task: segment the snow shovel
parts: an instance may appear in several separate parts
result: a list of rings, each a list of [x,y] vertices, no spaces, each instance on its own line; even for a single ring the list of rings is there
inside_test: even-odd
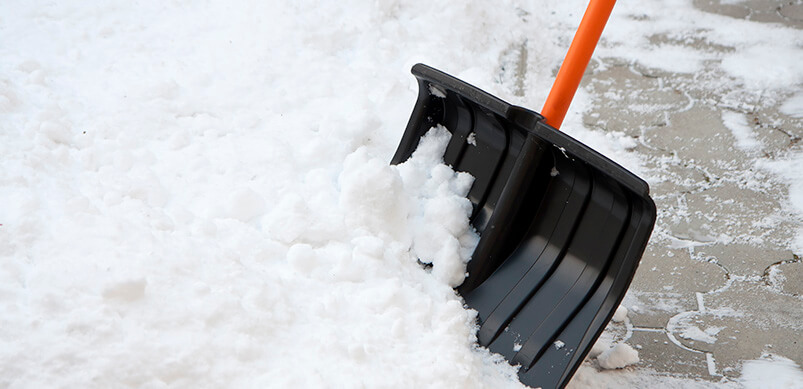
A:
[[[656,217],[656,210],[645,182],[619,165],[558,130],[614,4],[614,0],[591,0],[541,114],[505,102],[469,84],[422,64],[415,65],[412,70],[419,83],[419,95],[403,137],[391,163],[398,164],[408,159],[416,148],[420,139],[431,127],[442,125],[453,134],[444,154],[444,161],[456,170],[470,173],[476,178],[467,196],[473,205],[471,223],[480,234],[480,240],[468,264],[466,281],[457,288],[469,307],[478,311],[478,343],[501,355],[514,365],[520,365],[519,378],[525,384],[542,388],[562,387],[566,385],[608,323],[627,290],[650,236]]]

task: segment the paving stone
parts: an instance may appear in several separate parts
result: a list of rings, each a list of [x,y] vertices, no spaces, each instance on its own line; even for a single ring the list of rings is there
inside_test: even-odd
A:
[[[623,303],[630,312],[629,317],[634,326],[642,327],[663,328],[670,318],[682,312],[697,309],[696,293],[713,291],[724,286],[727,280],[725,272],[715,264],[692,260],[687,249],[670,249],[651,244],[646,251],[632,284],[630,293]]]
[[[772,265],[765,271],[765,282],[772,288],[784,294],[795,297],[803,297],[803,261],[799,259],[795,260],[783,261]]]
[[[630,319],[635,326],[653,328],[663,328],[669,319],[681,312],[696,309],[695,296],[691,293],[686,293],[682,291],[647,291],[639,290],[639,286],[633,286],[628,292],[622,303],[630,312]]]
[[[776,107],[786,101],[790,96],[779,96],[774,102],[776,106],[759,108],[748,113],[747,116],[750,124],[756,131],[758,140],[763,144],[762,152],[772,156],[787,150],[791,147],[797,145],[803,137],[803,117],[792,117],[782,113]]]
[[[693,5],[697,8],[706,12],[714,13],[735,18],[767,23],[781,23],[794,28],[803,28],[803,12],[797,8],[801,5],[789,1],[767,0],[743,0],[738,2],[718,0],[694,0]]]
[[[586,126],[603,128],[607,131],[618,131],[637,138],[641,137],[647,128],[665,126],[668,118],[668,112],[680,110],[687,106],[691,103],[690,99],[679,90],[663,85],[663,81],[653,77],[647,77],[633,70],[630,65],[606,65],[605,70],[595,71],[593,77],[586,86],[590,92],[590,96],[597,96],[596,106],[585,115],[584,120]]]
[[[734,275],[753,276],[760,276],[768,266],[779,261],[790,258],[794,254],[784,245],[795,235],[795,230],[787,226],[762,221],[765,217],[781,207],[777,194],[768,191],[740,188],[734,183],[725,182],[699,193],[686,195],[687,218],[668,225],[674,236],[691,239],[706,243],[692,248],[693,259],[718,263]]]
[[[710,246],[695,247],[693,257],[699,260],[705,260],[714,262],[722,265],[730,274],[734,275],[750,277],[759,277],[764,274],[764,269],[784,258],[789,258],[793,255],[790,250],[774,246],[758,246],[742,244],[729,243],[731,244],[718,244]]]
[[[649,130],[645,135],[645,141],[649,144],[664,150],[670,150],[676,153],[680,159],[700,165],[711,165],[716,166],[719,161],[734,161],[733,151],[734,153],[733,136],[730,130],[722,122],[722,116],[720,112],[710,107],[697,104],[688,110],[671,115],[668,126]]]
[[[803,4],[783,4],[779,10],[779,14],[783,17],[787,19],[791,22],[803,22]],[[793,25],[798,26],[798,24],[796,23]]]
[[[632,336],[626,342],[638,349],[640,361],[639,366],[647,366],[660,372],[683,377],[695,377],[708,378],[706,358],[704,353],[688,351],[672,343],[664,332],[634,330]]]
[[[704,310],[700,312],[690,312],[671,329],[673,334],[683,345],[692,349],[711,352],[716,362],[717,371],[727,376],[735,377],[740,375],[741,361],[760,357],[763,352],[771,352],[791,359],[799,364],[803,359],[803,347],[800,343],[803,339],[800,335],[803,331],[803,299],[778,293],[760,282],[735,281],[727,288],[719,292],[703,295]]]
[[[652,45],[676,45],[696,48],[698,52],[710,54],[702,62],[702,69],[692,74],[678,74],[619,59],[601,59],[584,85],[593,97],[592,106],[583,119],[586,126],[625,134],[636,140],[634,151],[643,156],[658,217],[653,235],[623,304],[628,310],[633,332],[627,343],[640,346],[641,364],[662,373],[720,381],[722,376],[736,378],[741,374],[741,361],[759,358],[766,350],[803,364],[803,347],[798,343],[803,335],[803,263],[788,247],[801,225],[786,213],[787,185],[777,182],[771,173],[760,169],[756,162],[787,158],[789,153],[803,150],[803,118],[783,114],[778,108],[797,92],[768,93],[759,89],[739,88],[721,80],[732,77],[720,68],[721,55],[734,52],[737,48],[709,43],[703,35],[689,30],[682,35],[657,34],[649,38]],[[740,19],[781,24],[803,29],[803,3],[799,0],[692,0],[695,7],[703,11]],[[722,117],[743,121],[760,147],[744,148]],[[613,324],[609,331],[617,338],[623,337],[622,326]]]
[[[718,0],[694,0],[693,5],[700,10],[727,16],[739,19],[745,19],[750,13],[750,9],[743,5],[737,4],[723,4]]]

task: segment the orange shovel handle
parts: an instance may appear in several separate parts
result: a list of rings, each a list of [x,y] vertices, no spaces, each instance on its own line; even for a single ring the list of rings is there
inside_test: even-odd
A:
[[[615,3],[615,0],[591,0],[574,37],[564,61],[559,70],[555,81],[541,113],[546,118],[546,123],[559,130],[561,125],[598,41]]]

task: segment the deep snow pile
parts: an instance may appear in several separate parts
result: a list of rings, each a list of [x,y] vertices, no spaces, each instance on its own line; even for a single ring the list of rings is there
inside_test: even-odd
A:
[[[398,5],[304,3],[214,2],[201,6],[179,3],[32,4],[20,2],[2,7],[0,56],[5,59],[1,80],[0,256],[0,386],[23,387],[197,386],[354,387],[519,387],[512,368],[474,345],[473,315],[450,287],[463,281],[464,263],[478,238],[468,227],[466,194],[472,179],[439,163],[446,131],[436,128],[413,160],[399,167],[388,167],[388,155],[400,135],[414,95],[406,57],[422,59],[442,51],[442,40],[479,32],[468,7],[454,10],[468,21],[454,24],[451,32],[437,29],[443,4],[422,2],[402,11]],[[491,18],[516,18],[515,11],[491,11]],[[431,273],[417,262],[433,262]]]
[[[417,93],[408,68],[417,61],[443,68],[506,99],[534,108],[543,100],[572,28],[567,22],[585,3],[548,1],[542,3],[421,1],[409,2],[322,1],[266,2],[244,0],[196,2],[4,2],[0,15],[0,312],[0,387],[212,386],[217,387],[519,387],[512,367],[474,345],[473,315],[449,287],[460,282],[464,262],[477,238],[466,224],[468,176],[453,172],[434,158],[443,145],[444,131],[436,128],[415,160],[398,167],[387,166]],[[649,371],[601,373],[584,365],[573,386],[704,385],[693,381],[651,376]],[[628,140],[583,130],[575,110],[565,126],[599,150],[639,172],[639,157],[628,151]],[[526,95],[515,97],[500,63],[519,42],[530,42]],[[610,42],[628,41],[635,35],[612,28]],[[634,55],[632,51],[610,49],[608,55]],[[622,363],[635,360],[622,346]],[[434,263],[429,273],[416,260]]]

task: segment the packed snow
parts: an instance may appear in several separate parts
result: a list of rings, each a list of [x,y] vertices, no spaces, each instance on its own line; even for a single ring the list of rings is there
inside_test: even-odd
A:
[[[717,334],[723,329],[719,327],[709,327],[704,330],[694,325],[683,328],[679,335],[684,338],[707,343],[711,344],[715,343],[717,339]]]
[[[639,362],[638,352],[629,345],[624,343],[621,343],[601,353],[597,358],[597,360],[601,368],[606,369],[619,369],[629,365],[635,364]]]
[[[740,381],[746,388],[782,388],[799,389],[803,388],[803,371],[798,364],[787,358],[770,354],[767,354],[758,359],[747,361],[744,364]]]
[[[432,128],[411,160],[396,167],[388,165],[418,91],[409,69],[416,61],[434,65],[517,104],[539,107],[586,2],[548,0],[523,4],[514,1],[454,3],[446,0],[369,2],[359,0],[275,2],[214,0],[201,4],[186,1],[6,2],[0,11],[0,267],[0,387],[359,387],[520,388],[515,368],[476,344],[475,315],[452,289],[465,278],[465,265],[478,238],[467,222],[472,207],[465,197],[473,178],[448,167],[439,159],[449,135],[444,128]],[[699,13],[687,24],[690,0],[670,2],[618,4],[598,52],[666,71],[694,73],[715,55],[733,81],[754,88],[782,89],[801,79],[798,43],[775,39],[784,28]],[[637,351],[622,338],[604,332],[569,387],[736,387],[734,382],[714,383],[661,375],[640,364]],[[646,173],[631,137],[587,129],[580,118],[588,98],[581,89],[563,127],[569,132],[638,174]],[[778,355],[745,363],[741,384],[760,388],[766,380],[793,388],[801,382],[799,365]],[[648,42],[647,37],[696,23],[712,27],[700,32],[706,39],[738,48],[731,52],[714,54]],[[789,210],[803,216],[803,154],[759,165],[789,183]],[[520,42],[528,42],[527,76],[517,87],[499,63]],[[801,112],[801,93],[789,93],[780,109],[797,118]],[[747,150],[757,145],[736,116],[732,133]],[[622,305],[613,320],[627,325],[627,309]],[[794,249],[803,250],[803,228]]]

